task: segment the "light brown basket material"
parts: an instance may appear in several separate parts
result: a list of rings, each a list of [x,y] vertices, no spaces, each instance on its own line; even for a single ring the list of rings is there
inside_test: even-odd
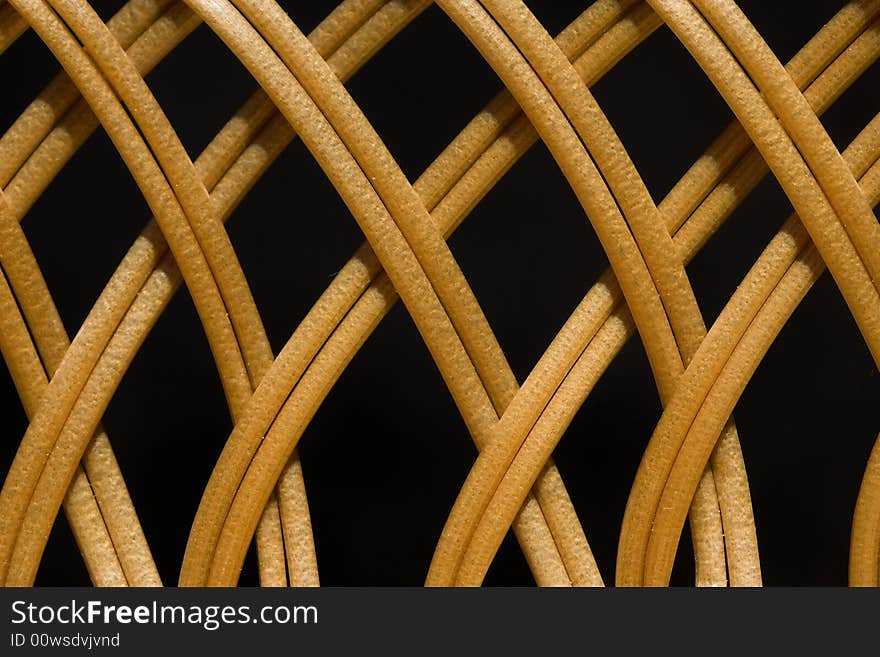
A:
[[[871,209],[880,199],[880,117],[871,122],[841,157],[817,119],[880,54],[880,0],[848,3],[784,68],[731,0],[598,0],[554,40],[520,0],[444,0],[436,3],[472,42],[507,86],[471,123],[411,186],[342,83],[429,4],[426,0],[345,0],[307,39],[272,0],[132,0],[105,25],[85,0],[10,0],[0,7],[0,53],[30,26],[65,68],[0,140],[0,346],[31,421],[0,493],[0,583],[32,585],[55,516],[63,504],[95,585],[160,585],[159,576],[100,419],[136,352],[181,282],[187,283],[213,352],[235,425],[203,495],[179,575],[181,585],[234,585],[252,537],[257,538],[261,582],[266,585],[318,585],[318,571],[297,442],[338,376],[399,296],[413,318],[481,452],[447,520],[428,573],[429,585],[478,585],[511,526],[539,585],[602,585],[587,539],[550,455],[572,418],[626,340],[637,330],[643,341],[665,409],[643,457],[627,506],[618,549],[618,585],[666,585],[688,512],[700,585],[759,585],[761,574],[746,471],[730,412],[779,330],[827,265],[876,360],[880,353],[880,229]],[[612,264],[586,295],[520,388],[445,240],[488,190],[539,137],[561,167]],[[335,278],[277,356],[271,352],[260,317],[222,222],[294,136],[302,139],[357,220],[368,241]],[[68,159],[99,125],[108,133],[154,212],[70,344],[19,222]],[[663,23],[682,41],[740,120],[727,128],[658,207],[588,88]],[[193,163],[142,77],[203,21],[219,36],[262,86]],[[707,333],[684,266],[769,170],[797,210],[772,240]],[[880,551],[880,450],[873,450],[853,520],[850,583],[877,586]]]

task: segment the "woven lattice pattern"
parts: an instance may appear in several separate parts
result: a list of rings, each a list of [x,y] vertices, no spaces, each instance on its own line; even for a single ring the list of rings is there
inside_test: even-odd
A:
[[[631,486],[620,534],[615,577],[617,585],[668,585],[685,522],[690,524],[698,585],[761,585],[762,575],[746,469],[732,412],[752,376],[789,317],[827,267],[875,362],[880,355],[880,228],[872,208],[880,199],[880,116],[840,153],[817,118],[880,56],[880,0],[847,3],[789,62],[782,64],[733,0],[597,0],[554,39],[521,0],[441,0],[436,3],[496,73],[505,87],[411,183],[343,83],[431,4],[426,0],[345,0],[307,36],[273,0],[130,0],[106,23],[85,0],[0,0],[0,54],[31,29],[64,69],[0,138],[0,348],[30,421],[0,492],[0,582],[16,587],[33,584],[52,526],[63,506],[94,584],[148,586],[162,583],[101,419],[146,337],[181,284],[187,287],[208,340],[233,423],[194,519],[180,570],[180,585],[235,585],[251,542],[257,543],[260,581],[265,585],[317,586],[319,568],[297,443],[344,369],[399,298],[414,322],[479,452],[446,521],[427,571],[427,585],[479,585],[511,528],[539,586],[589,586],[603,583],[582,525],[551,454],[595,385],[630,337],[639,335],[664,408]],[[488,191],[538,139],[547,147],[599,239],[610,266],[588,291],[524,381],[518,381],[446,241]],[[272,352],[259,311],[223,223],[293,139],[301,140],[357,222],[366,242],[338,272],[277,354]],[[20,222],[80,147],[99,128],[107,133],[154,215],[128,251],[71,341]],[[659,28],[671,30],[737,117],[657,205],[589,87]],[[193,161],[143,78],[201,24],[215,33],[261,87]],[[705,324],[685,266],[768,173],[776,179],[795,210],[762,252],[710,327]],[[852,585],[880,585],[880,448],[867,464],[852,522],[849,574]]]

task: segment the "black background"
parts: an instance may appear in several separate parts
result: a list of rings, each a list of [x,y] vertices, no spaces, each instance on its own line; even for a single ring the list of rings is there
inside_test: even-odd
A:
[[[438,534],[476,453],[459,415],[409,316],[399,303],[344,374],[300,442],[323,585],[418,585],[423,581]],[[751,381],[735,412],[749,474],[766,584],[845,584],[850,524],[860,479],[877,431],[880,377],[833,282],[826,273],[799,308]],[[189,296],[181,289],[149,337],[108,408],[105,423],[163,579],[175,583],[191,520],[208,477],[230,429],[230,421],[210,352]],[[521,382],[607,262],[576,200],[543,145],[535,146],[476,208],[449,242]],[[276,352],[361,240],[357,226],[302,144],[293,142],[231,217],[228,227]],[[387,46],[347,86],[412,181],[500,87],[494,73],[439,9],[433,6]],[[69,332],[73,335],[149,214],[140,193],[106,136],[99,130],[67,166],[22,222]],[[593,88],[658,203],[732,117],[730,111],[671,32],[662,28]],[[641,343],[633,338],[598,384],[554,454],[606,582],[612,582],[618,531],[635,468],[661,410]],[[193,159],[256,87],[254,81],[204,25],[147,78]],[[767,179],[687,268],[708,324],[713,319],[791,209],[775,181]],[[750,0],[739,4],[785,62],[845,3],[840,1]],[[0,129],[6,129],[59,68],[35,34],[27,33],[0,58]],[[880,108],[880,72],[875,65],[822,120],[842,149]],[[37,584],[84,585],[89,580],[62,513],[45,553]],[[3,421],[0,467],[6,470],[27,423],[8,373],[0,367],[0,399]],[[508,535],[485,583],[528,586],[533,580],[514,540]],[[554,35],[586,7],[586,0],[528,3]],[[304,31],[311,30],[335,5],[334,0],[288,2],[282,4]],[[685,537],[672,583],[693,582],[692,554]],[[250,555],[240,583],[257,583],[254,555]],[[122,5],[104,1],[96,6],[105,20]]]

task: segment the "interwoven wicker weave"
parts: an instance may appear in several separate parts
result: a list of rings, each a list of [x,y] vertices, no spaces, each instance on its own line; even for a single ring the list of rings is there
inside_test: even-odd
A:
[[[871,208],[880,200],[880,115],[840,154],[817,118],[880,56],[880,0],[849,2],[784,68],[733,0],[597,0],[553,40],[521,0],[442,0],[436,3],[474,45],[506,86],[412,185],[342,84],[431,3],[426,0],[345,0],[307,38],[273,0],[131,0],[106,24],[85,0],[0,0],[0,54],[31,28],[66,71],[50,84],[0,139],[0,347],[30,421],[0,494],[0,583],[32,585],[53,523],[62,504],[95,585],[159,586],[159,576],[101,420],[130,363],[177,288],[186,283],[210,344],[234,424],[193,523],[179,579],[181,585],[235,585],[252,539],[258,545],[260,581],[265,585],[318,585],[317,561],[297,443],[336,380],[399,296],[417,326],[480,453],[445,524],[426,578],[429,585],[479,585],[511,526],[539,585],[602,585],[602,578],[551,453],[592,389],[628,338],[639,333],[664,407],[632,486],[619,539],[616,579],[618,585],[667,585],[685,521],[690,522],[699,585],[760,585],[761,568],[745,466],[731,412],[769,347],[814,282],[828,267],[876,363],[880,355],[880,227]],[[611,265],[590,289],[521,386],[445,241],[494,183],[540,138],[571,185]],[[339,272],[278,354],[272,354],[261,318],[223,223],[261,175],[295,137],[303,142],[351,212],[368,241]],[[155,214],[120,264],[71,343],[20,223],[52,180],[99,125],[108,134]],[[720,135],[658,206],[588,88],[664,23],[690,52],[739,120]],[[202,22],[215,33],[261,86],[193,163],[143,78]],[[684,267],[769,171],[775,176],[795,210],[760,256],[712,326],[706,327]],[[850,554],[850,583],[880,585],[880,447],[868,462],[854,516]]]

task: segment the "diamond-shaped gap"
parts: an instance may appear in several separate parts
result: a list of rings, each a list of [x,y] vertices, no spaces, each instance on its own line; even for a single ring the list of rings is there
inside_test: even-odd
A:
[[[499,586],[535,586],[535,580],[524,557],[520,546],[513,531],[508,531],[486,574],[483,585],[488,587]]]
[[[802,3],[792,0],[768,4],[754,1],[740,3],[741,7],[759,30],[781,61],[786,62],[811,39],[818,30],[840,10],[844,3],[839,0],[828,0],[811,4],[811,12],[802,11]],[[832,107],[820,119],[841,153],[875,115],[880,107],[880,95],[877,91],[877,85],[880,80],[880,66],[875,62],[861,75]]]
[[[229,219],[228,230],[249,282],[275,354],[283,347],[296,327],[365,238],[331,183],[300,140],[295,140],[261,178]]]
[[[8,472],[9,467],[12,463],[21,439],[27,429],[28,423],[11,374],[4,360],[0,366],[0,402],[5,423],[4,432],[7,437],[0,445],[0,466],[3,472]]]
[[[422,585],[437,541],[460,486],[477,454],[451,397],[417,330],[402,304],[398,303],[356,356],[313,419],[300,444],[323,585]]]
[[[791,211],[791,206],[780,186],[772,175],[768,174],[688,265],[688,272],[708,324],[712,323],[738,285]],[[880,108],[880,99],[875,90],[880,68],[875,64],[823,116],[821,120],[842,152]]]
[[[871,65],[827,112],[821,117],[822,123],[840,152],[843,152],[862,130],[877,114],[880,109],[880,93],[877,88],[880,83],[880,65],[876,62]]]
[[[61,66],[33,29],[28,29],[0,57],[0,77],[4,82],[4,97],[0,107],[0,130],[5,131],[37,96],[61,69]],[[26,67],[21,64],[27,62]]]
[[[785,63],[793,56],[847,3],[842,0],[817,0],[809,2],[809,10],[805,12],[805,3],[798,0],[779,0],[775,2],[763,2],[759,0],[740,0],[737,4],[774,52],[781,62]]]
[[[62,511],[52,530],[37,574],[36,585],[48,584],[57,585],[89,585],[90,581],[72,534]],[[4,419],[3,429],[5,438],[0,445],[0,471],[7,473],[28,425],[25,414],[7,366],[3,362],[0,366],[0,410]]]
[[[297,2],[294,0],[279,0],[278,5],[289,15],[293,21],[302,32],[307,35],[314,29],[337,8],[340,4],[339,0],[316,0],[306,3]]]
[[[880,378],[859,331],[831,277],[826,273],[809,293],[783,329],[753,377],[735,411],[747,467],[766,585],[844,585],[847,580],[847,566],[852,513],[868,457],[877,435],[877,400],[880,396]]]
[[[192,301],[186,291],[180,291],[174,297],[139,351],[109,405],[105,419],[108,433],[163,581],[168,584],[176,583],[189,531],[205,486],[231,429],[231,422],[216,367]],[[242,583],[253,583],[247,576]]]
[[[347,88],[409,179],[413,182],[499,89],[499,81],[491,69],[450,19],[437,7],[431,6],[384,47],[347,83]]]
[[[113,15],[117,13],[125,4],[125,0],[90,0],[89,4],[92,8],[104,22],[109,21]]]
[[[791,212],[791,205],[775,178],[768,174],[708,241],[687,266],[688,276],[707,326],[711,326],[745,276],[781,227]]]
[[[554,453],[554,457],[581,522],[605,584],[614,584],[618,544],[622,519],[638,465],[662,411],[650,367],[641,341],[635,335],[622,349],[577,413]],[[672,585],[692,585],[694,580],[693,555],[689,530],[685,527],[671,580]]]
[[[550,3],[533,0],[528,0],[526,3],[531,11],[541,23],[547,32],[554,37],[585,11],[589,4],[576,0],[563,0]]]
[[[149,211],[138,188],[106,134],[100,128],[79,150],[46,189],[23,220],[23,226],[69,334],[75,334],[101,290],[149,216]],[[26,88],[31,79],[40,79],[44,61],[55,62],[49,66],[55,71],[59,68],[47,47],[29,30],[12,48],[22,47],[25,51],[18,56],[27,56],[28,66],[17,68],[27,73],[20,85]],[[5,62],[17,60],[9,51],[0,61]],[[103,18],[108,16],[111,9],[106,6]],[[94,201],[99,196],[94,192],[99,189],[100,203]]]
[[[636,48],[592,88],[595,97],[622,142],[657,205],[733,117],[732,112],[695,61],[669,29],[662,27]]]
[[[34,584],[36,586],[91,586],[92,583],[72,531],[62,508],[59,512],[49,537]]]
[[[43,193],[23,220],[23,226],[70,337],[76,333],[103,288],[151,215],[143,196],[112,143],[103,131],[99,130],[84,144]]]
[[[496,185],[451,238],[451,247],[488,319],[519,381],[523,381],[594,281],[607,265],[607,259],[581,207],[545,146],[539,141]]]
[[[202,24],[160,62],[147,78],[147,82],[192,160],[195,160],[213,138],[256,89],[256,84],[251,75],[237,59],[234,54],[207,25]]]
[[[653,377],[642,345],[637,336],[627,343],[576,414],[553,455],[606,586],[613,586],[620,527],[635,473],[661,411]],[[694,579],[693,551],[689,530],[686,525],[676,558],[671,584],[675,586],[692,586]],[[519,549],[510,533],[487,576],[486,585],[509,583],[513,560]],[[518,582],[527,583],[530,576],[528,571],[519,574]],[[501,571],[500,564],[507,566],[507,570]]]
[[[83,561],[79,556],[79,551],[62,509],[55,522],[44,552],[35,582],[37,586],[45,584],[55,585],[86,586],[90,585],[90,580]],[[0,446],[0,472],[8,472],[28,425],[26,417],[8,368],[5,363],[0,366],[0,408],[4,422],[4,434],[6,438]]]

